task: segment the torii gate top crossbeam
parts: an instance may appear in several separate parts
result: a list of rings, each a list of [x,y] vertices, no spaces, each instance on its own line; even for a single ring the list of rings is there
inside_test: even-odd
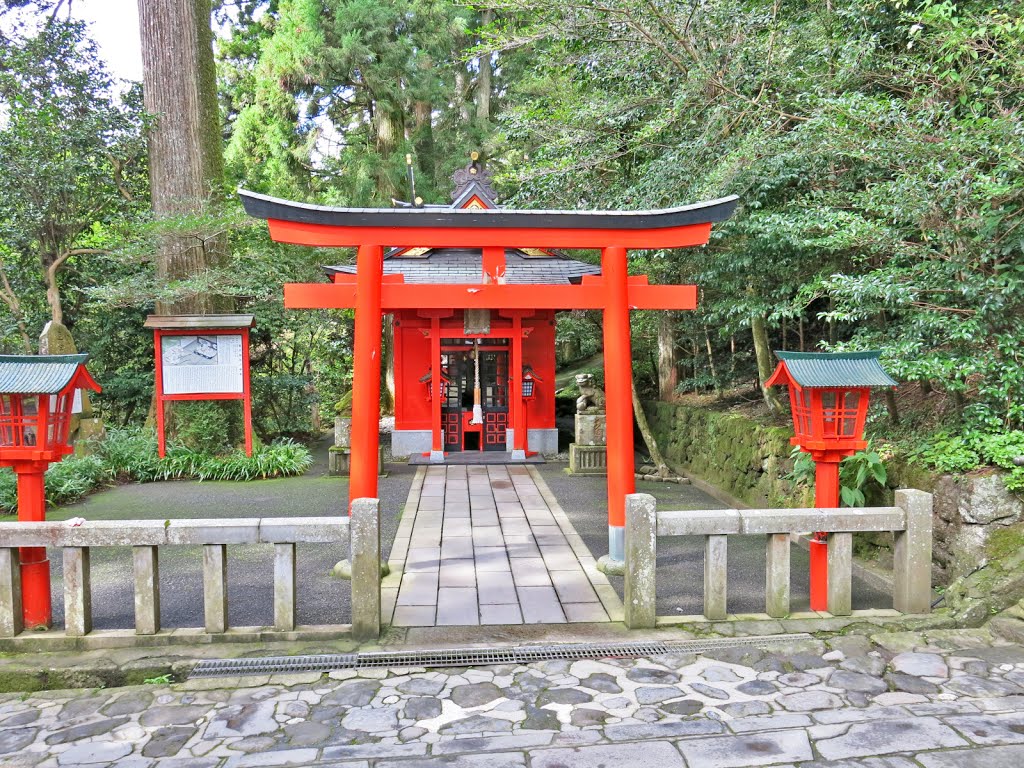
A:
[[[255,217],[267,219],[274,241],[316,246],[478,247],[495,246],[554,248],[589,248],[622,247],[636,249],[687,247],[707,243],[712,223],[729,219],[737,204],[736,196],[668,209],[641,211],[575,211],[426,208],[377,209],[328,207],[295,202],[239,190],[246,212]]]

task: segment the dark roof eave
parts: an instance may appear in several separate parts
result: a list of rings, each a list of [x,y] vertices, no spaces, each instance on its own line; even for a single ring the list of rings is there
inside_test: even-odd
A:
[[[719,199],[666,209],[639,211],[592,211],[422,208],[400,209],[378,208],[340,208],[294,202],[238,189],[247,214],[253,217],[327,226],[411,228],[415,227],[561,229],[616,230],[654,230],[724,221],[731,216],[738,202],[736,195]]]

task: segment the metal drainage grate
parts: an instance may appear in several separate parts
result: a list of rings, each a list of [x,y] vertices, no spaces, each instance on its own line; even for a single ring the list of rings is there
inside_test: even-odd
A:
[[[343,669],[422,667],[459,667],[504,664],[524,664],[544,661],[655,656],[668,653],[698,653],[722,648],[743,647],[769,648],[774,645],[810,638],[807,633],[765,637],[719,638],[700,640],[656,641],[629,643],[539,645],[491,649],[474,648],[415,651],[374,652],[276,657],[257,657],[200,661],[192,670],[189,678],[204,678],[234,675],[310,672],[326,672]]]

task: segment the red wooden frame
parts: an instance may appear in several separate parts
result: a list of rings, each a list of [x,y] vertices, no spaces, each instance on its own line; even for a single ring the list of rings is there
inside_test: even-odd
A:
[[[178,329],[159,329],[154,329],[154,341],[156,376],[156,404],[158,455],[163,459],[166,454],[165,414],[165,403],[171,401],[228,400],[243,400],[245,451],[247,456],[252,457],[252,419],[250,373],[249,328],[211,329],[198,328]],[[163,387],[162,342],[165,336],[198,336],[201,335],[242,335],[242,367],[243,389],[242,393],[208,393],[164,394]]]

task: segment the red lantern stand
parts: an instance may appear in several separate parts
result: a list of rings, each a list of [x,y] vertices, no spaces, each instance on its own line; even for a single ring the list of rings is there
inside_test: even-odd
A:
[[[246,455],[252,457],[252,421],[250,375],[249,332],[254,325],[254,317],[250,315],[213,315],[169,316],[151,315],[146,320],[145,327],[154,330],[156,385],[156,408],[158,452],[162,459],[166,453],[165,404],[171,401],[222,400],[242,400],[244,415],[244,444]],[[195,385],[184,384],[185,391],[167,392],[167,386],[164,354],[165,340],[170,337],[195,337],[200,344],[204,338],[241,336],[240,371],[232,372],[230,382],[210,383],[210,376],[204,379],[197,377]],[[201,375],[203,366],[195,366]],[[183,389],[179,383],[174,389]]]
[[[765,386],[787,385],[795,434],[790,443],[810,455],[815,462],[815,507],[828,509],[840,507],[839,469],[841,460],[868,446],[863,437],[871,387],[896,385],[877,361],[881,352],[874,351],[854,353],[802,353],[776,351],[780,363]],[[810,543],[810,607],[812,611],[828,611],[828,566],[827,533],[815,532]]]
[[[525,365],[523,369],[521,388],[521,398],[526,405],[536,399],[536,386],[543,381],[533,370],[531,366]],[[528,408],[524,404],[522,421],[524,433],[524,458],[536,455],[537,451],[530,451],[528,448]]]
[[[0,356],[0,466],[11,466],[17,475],[18,517],[19,522],[40,522],[45,520],[46,507],[44,474],[50,464],[73,452],[68,439],[76,389],[101,390],[85,368],[88,354],[44,356]],[[20,552],[23,623],[26,628],[49,628],[52,622],[52,613],[49,564],[45,547],[21,547]]]

